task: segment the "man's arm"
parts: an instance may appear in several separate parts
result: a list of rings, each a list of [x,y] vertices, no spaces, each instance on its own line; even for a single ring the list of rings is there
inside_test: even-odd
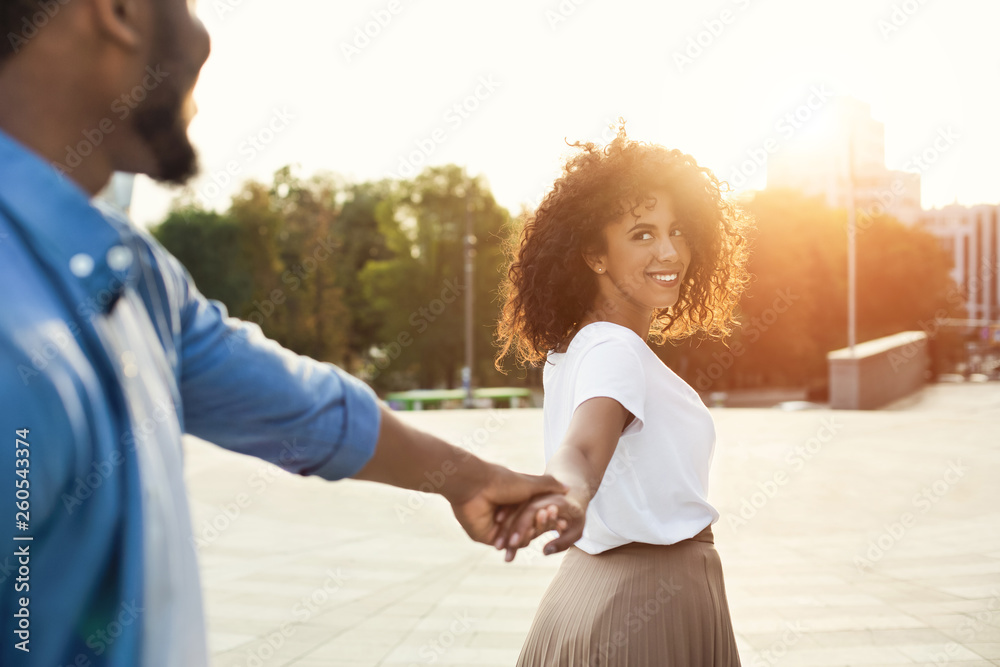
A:
[[[161,247],[157,247],[161,267],[175,292],[181,341],[182,391],[186,430],[226,448],[268,460],[292,472],[333,480],[351,477],[441,494],[450,502],[458,520],[474,540],[491,543],[498,537],[494,511],[501,505],[519,503],[540,493],[565,492],[563,485],[548,476],[523,475],[483,460],[434,436],[401,422],[365,384],[334,366],[297,355],[264,337],[258,326],[227,317],[220,305],[209,301],[197,291],[183,267]]]
[[[513,472],[502,466],[486,462],[467,451],[449,444],[434,436],[406,424],[382,404],[379,436],[372,459],[353,477],[357,479],[380,482],[403,488],[439,493],[449,501],[461,525],[474,540],[493,544],[499,536],[499,528],[494,518],[499,506],[517,503],[542,493],[565,493],[565,487],[551,476],[540,477]]]

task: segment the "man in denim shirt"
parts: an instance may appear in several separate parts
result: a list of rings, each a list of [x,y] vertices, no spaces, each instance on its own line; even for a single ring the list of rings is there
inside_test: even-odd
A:
[[[0,665],[172,665],[191,667],[208,664],[202,605],[182,468],[181,433],[192,433],[229,449],[267,459],[292,472],[334,480],[351,477],[416,489],[432,478],[473,540],[489,542],[497,538],[496,510],[539,493],[565,490],[556,480],[511,473],[402,423],[360,382],[335,367],[293,354],[264,337],[258,326],[233,319],[198,292],[184,268],[148,235],[89,202],[116,170],[147,174],[164,182],[183,183],[196,171],[195,153],[187,137],[193,87],[209,52],[209,37],[186,0],[4,0],[0,8],[0,214],[0,281],[5,293],[0,330],[0,519],[0,629]],[[95,630],[116,628],[115,641],[94,643]]]

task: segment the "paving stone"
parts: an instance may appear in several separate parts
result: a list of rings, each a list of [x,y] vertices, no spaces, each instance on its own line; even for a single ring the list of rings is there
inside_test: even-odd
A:
[[[950,666],[1000,665],[1000,487],[995,481],[1000,465],[1000,385],[934,385],[915,398],[875,412],[712,409],[719,438],[709,496],[722,515],[714,529],[743,663],[795,667],[850,665],[931,665],[947,654]],[[507,565],[499,551],[467,540],[442,499],[357,481],[330,483],[286,473],[189,437],[185,443],[193,522],[199,546],[210,645],[214,667],[294,667],[433,664],[484,667],[514,664],[539,602],[563,557],[540,555],[541,539]],[[530,473],[543,470],[540,410],[503,411],[504,423],[476,453]],[[457,444],[487,423],[488,411],[430,411],[402,414],[403,418]],[[227,523],[217,518],[242,493],[252,501]],[[202,533],[215,519],[223,530]],[[833,424],[833,438],[818,439]],[[790,626],[800,633],[788,642]]]

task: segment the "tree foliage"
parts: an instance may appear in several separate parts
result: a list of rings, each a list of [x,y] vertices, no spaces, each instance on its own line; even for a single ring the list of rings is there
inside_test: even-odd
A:
[[[429,168],[412,180],[399,183],[377,215],[391,258],[369,262],[360,277],[371,305],[381,322],[380,343],[372,352],[366,377],[380,386],[398,388],[414,383],[422,387],[459,386],[464,362],[465,330],[465,297],[470,288],[466,283],[464,264],[467,218],[471,223],[474,240],[473,329],[474,362],[473,379],[481,385],[498,379],[490,361],[493,353],[492,338],[498,311],[497,299],[500,271],[504,261],[500,236],[510,217],[506,210],[498,205],[482,179],[470,178],[459,167],[451,166]]]
[[[352,183],[328,173],[302,178],[286,167],[276,172],[271,184],[248,182],[224,212],[207,211],[190,204],[179,205],[153,233],[188,269],[204,295],[222,301],[233,315],[258,323],[267,335],[293,350],[340,365],[382,390],[460,386],[465,344],[465,297],[471,288],[474,302],[473,385],[517,384],[526,377],[500,376],[493,367],[493,334],[499,311],[498,293],[503,266],[502,239],[511,220],[507,211],[497,204],[483,177],[471,177],[456,165],[427,168],[411,180]],[[755,278],[741,304],[741,328],[725,343],[694,340],[656,350],[695,389],[822,386],[827,374],[826,352],[846,345],[847,244],[846,214],[791,192],[763,191],[744,204],[758,224],[749,267]],[[863,221],[857,235],[858,341],[862,341],[909,329],[922,329],[937,313],[957,314],[949,260],[932,236],[886,217]],[[474,233],[474,285],[467,286],[464,271],[467,219]],[[526,380],[537,385],[541,374],[531,372]]]
[[[466,281],[464,273],[465,218],[471,221],[475,240],[474,328],[474,385],[498,381],[492,362],[492,333],[497,312],[496,295],[502,258],[499,235],[509,220],[508,212],[497,204],[483,179],[469,177],[461,168],[453,165],[429,168],[410,181],[347,183],[330,174],[301,179],[288,166],[275,173],[272,183],[247,182],[224,214],[186,204],[171,212],[153,233],[189,270],[203,294],[224,303],[232,315],[258,323],[269,337],[297,352],[341,365],[383,389],[460,385],[464,362]]]
[[[741,303],[741,328],[725,344],[691,341],[679,347],[660,349],[661,356],[683,369],[685,378],[698,390],[762,387],[822,387],[827,380],[827,352],[847,346],[847,219],[845,210],[831,210],[819,199],[803,197],[795,192],[770,190],[758,193],[745,207],[755,217],[757,229],[750,260],[753,281]],[[857,342],[861,342],[906,330],[922,330],[940,308],[955,315],[955,305],[946,298],[954,286],[949,274],[950,260],[935,238],[920,230],[909,228],[890,217],[879,217],[860,225],[855,236],[857,255]]]

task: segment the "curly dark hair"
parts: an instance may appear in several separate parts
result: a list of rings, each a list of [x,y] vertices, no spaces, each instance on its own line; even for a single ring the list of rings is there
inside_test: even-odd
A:
[[[562,173],[535,212],[522,217],[521,224],[513,229],[507,244],[509,266],[500,296],[504,303],[497,329],[498,352],[495,360],[498,370],[513,347],[519,364],[536,366],[545,360],[548,351],[559,349],[574,333],[583,316],[593,309],[598,290],[597,279],[584,260],[584,250],[605,248],[604,227],[648,202],[650,192],[663,189],[670,194],[693,254],[675,306],[654,311],[649,336],[657,345],[697,334],[707,338],[725,338],[736,322],[735,309],[750,278],[746,268],[751,220],[723,193],[721,184],[708,168],[700,167],[690,154],[628,139],[622,119],[615,138],[602,148],[591,142],[568,144],[580,150],[566,161]]]

